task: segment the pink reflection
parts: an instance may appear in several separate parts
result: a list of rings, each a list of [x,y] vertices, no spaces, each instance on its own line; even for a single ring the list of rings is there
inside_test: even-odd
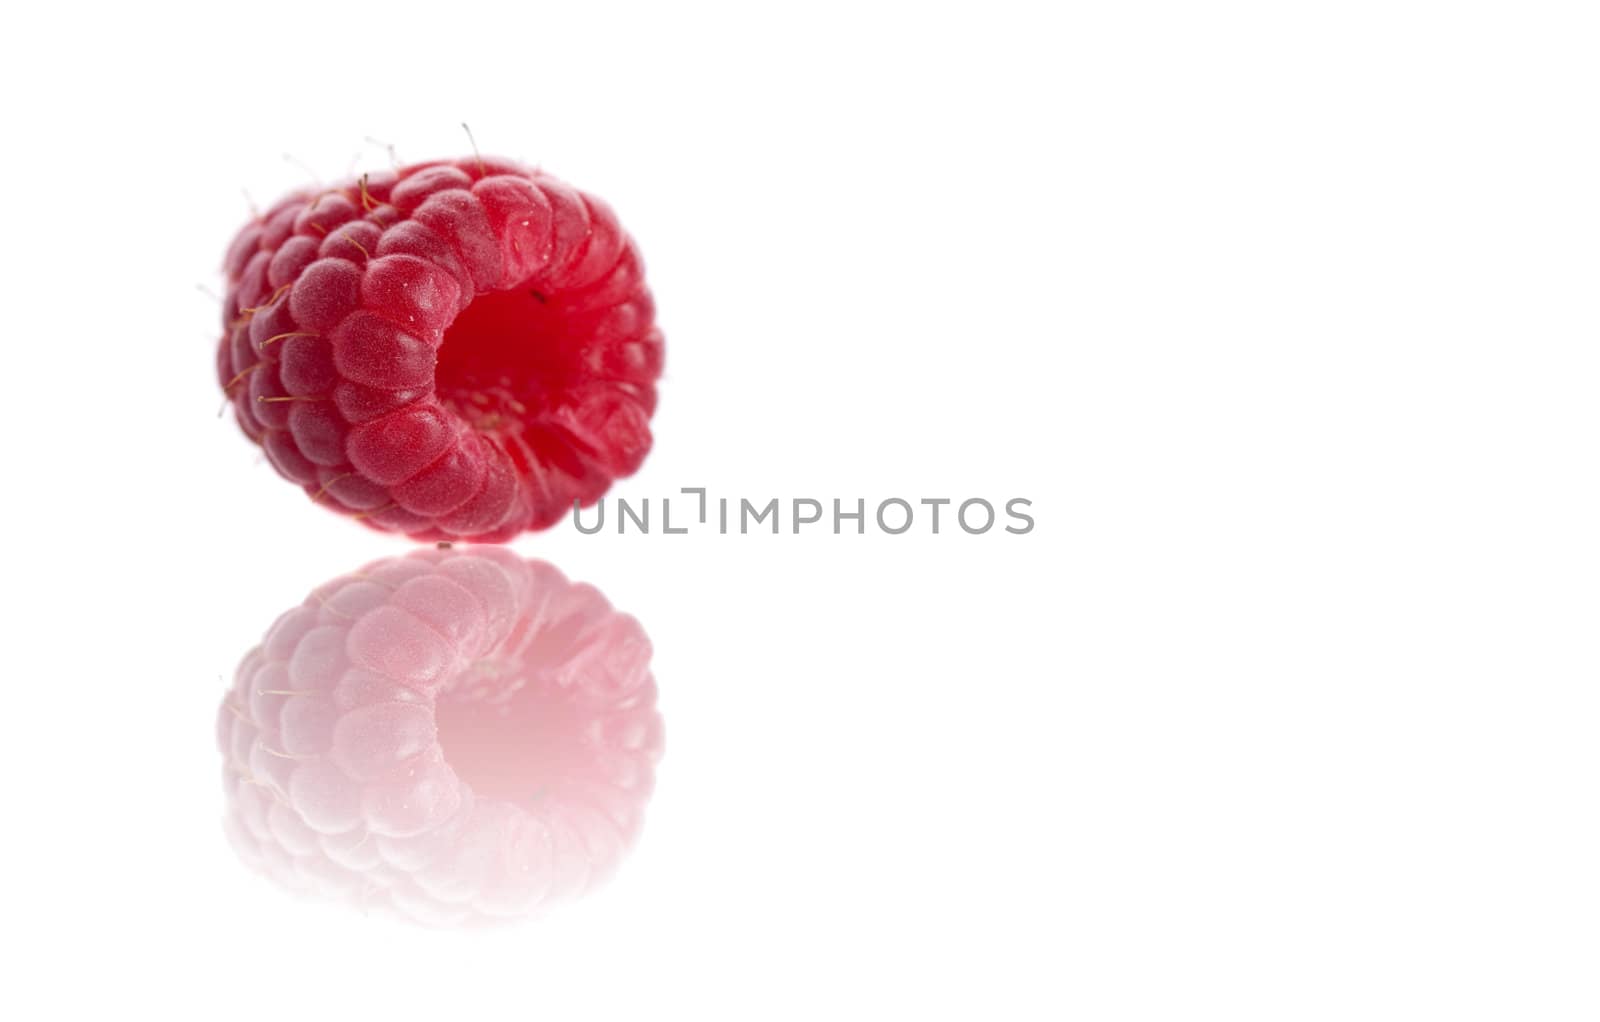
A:
[[[495,547],[423,551],[379,562],[323,585],[274,624],[260,646],[245,656],[219,712],[218,739],[226,761],[227,827],[241,858],[287,887],[397,912],[430,925],[470,924],[528,915],[588,890],[611,873],[639,833],[663,744],[648,639],[636,620],[618,612],[591,586],[571,583],[552,567]]]

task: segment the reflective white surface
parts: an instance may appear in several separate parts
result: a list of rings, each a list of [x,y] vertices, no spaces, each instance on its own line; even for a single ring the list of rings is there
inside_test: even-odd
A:
[[[1595,246],[1600,224],[1594,25],[1580,4],[1377,4],[829,5],[474,6],[27,7],[5,32],[4,305],[5,741],[9,962],[0,1015],[112,1018],[144,1006],[177,1018],[552,1018],[1593,1019],[1600,910],[1595,580],[1600,574]],[[587,580],[648,626],[671,743],[635,854],[601,893],[530,925],[482,934],[423,931],[287,898],[241,869],[222,836],[214,712],[241,653],[313,583],[408,547],[307,507],[215,412],[216,307],[198,292],[248,207],[306,179],[285,149],[329,179],[394,142],[405,160],[465,151],[464,119],[485,150],[534,160],[610,201],[643,248],[668,344],[655,452],[615,496],[659,496],[697,485],[748,498],[1031,497],[1033,534],[582,536],[566,525],[515,547]]]

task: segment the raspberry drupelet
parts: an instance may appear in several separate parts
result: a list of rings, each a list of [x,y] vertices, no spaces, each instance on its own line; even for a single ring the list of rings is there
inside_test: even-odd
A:
[[[614,479],[635,472],[648,452],[664,347],[639,254],[607,205],[543,173],[503,159],[468,157],[375,173],[335,187],[287,196],[240,231],[227,251],[224,329],[217,356],[217,374],[242,429],[282,475],[301,486],[313,500],[377,528],[427,540],[505,541],[523,531],[548,528],[574,505],[596,502]]]

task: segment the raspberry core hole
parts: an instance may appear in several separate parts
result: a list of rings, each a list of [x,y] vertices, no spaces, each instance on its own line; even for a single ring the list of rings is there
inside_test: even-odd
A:
[[[437,737],[445,758],[460,779],[479,796],[501,799],[531,810],[550,800],[560,801],[595,771],[585,738],[587,718],[569,690],[549,680],[533,679],[514,691],[509,700],[491,700],[442,694],[436,707]]]
[[[446,329],[438,355],[435,380],[437,396],[479,431],[487,433],[516,431],[533,424],[559,404],[565,392],[581,375],[581,339],[574,336],[556,300],[524,287],[478,295]]]

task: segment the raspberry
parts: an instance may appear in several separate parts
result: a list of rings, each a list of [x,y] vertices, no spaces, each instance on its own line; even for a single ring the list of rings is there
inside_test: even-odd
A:
[[[230,837],[242,858],[287,888],[394,911],[431,925],[472,925],[526,915],[583,892],[610,874],[639,834],[663,740],[647,637],[635,619],[615,611],[596,589],[569,582],[549,564],[523,560],[502,547],[426,551],[377,562],[326,584],[277,620],[260,645],[245,656],[217,715]]]
[[[320,502],[376,528],[428,539],[502,540],[554,524],[573,504],[592,505],[616,478],[635,472],[648,452],[664,347],[638,253],[607,205],[544,174],[504,160],[472,158],[419,164],[312,193],[291,194],[239,232],[226,253],[227,290],[216,371],[242,428],[280,473]]]

